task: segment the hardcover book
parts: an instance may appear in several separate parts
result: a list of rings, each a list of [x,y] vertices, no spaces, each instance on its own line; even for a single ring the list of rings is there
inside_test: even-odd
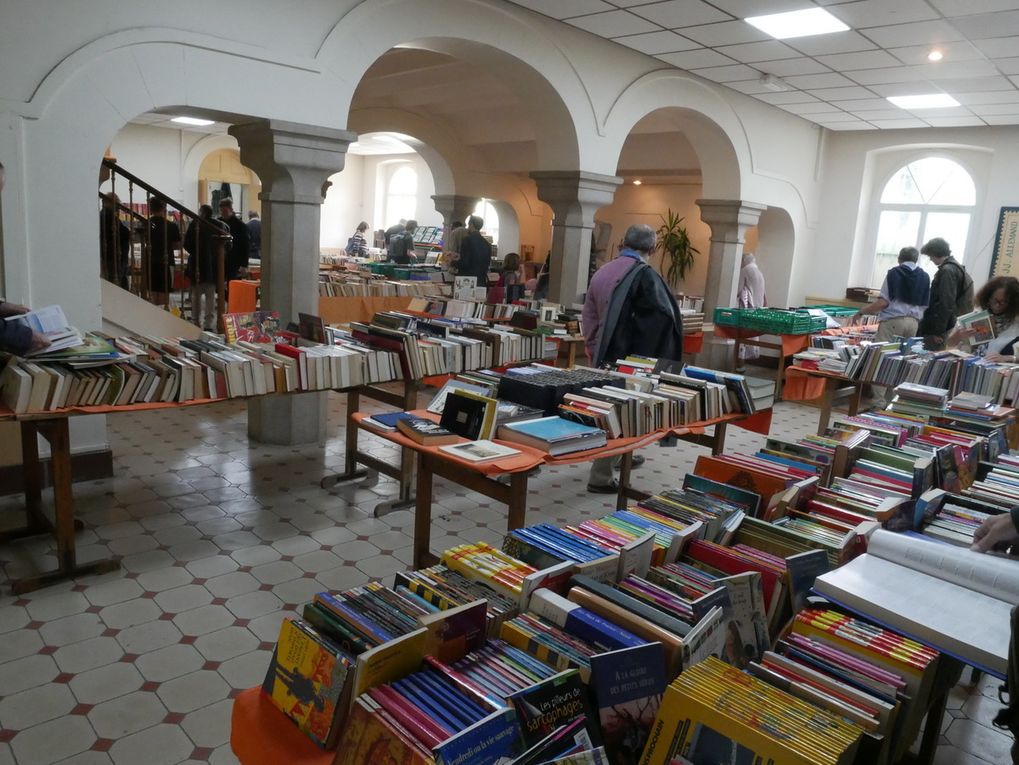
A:
[[[593,740],[597,741],[598,731],[587,700],[587,692],[576,669],[565,671],[510,696],[509,701],[516,711],[521,727],[521,733],[525,748],[532,747],[560,727],[582,717]]]
[[[442,427],[460,436],[473,440],[490,438],[493,433],[497,403],[495,399],[461,390],[452,392],[448,396],[442,413],[441,422]]]
[[[663,647],[659,642],[605,653],[591,657],[591,684],[595,693],[604,745],[612,765],[636,765],[639,761],[650,730],[654,723],[667,682]]]
[[[303,732],[322,747],[329,748],[335,741],[342,721],[348,675],[353,662],[343,651],[302,620],[294,619],[282,623],[278,642],[263,685],[263,691],[281,711],[293,720]]]
[[[435,446],[454,443],[461,438],[457,434],[443,428],[440,424],[424,418],[400,418],[396,424],[397,430],[401,433],[417,443],[428,446]]]

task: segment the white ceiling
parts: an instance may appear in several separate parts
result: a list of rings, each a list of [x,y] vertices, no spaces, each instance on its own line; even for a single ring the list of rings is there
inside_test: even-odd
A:
[[[788,0],[508,0],[519,5],[639,51],[834,130],[1019,125],[1019,2],[1013,0]],[[849,31],[778,41],[745,22],[743,18],[822,6],[849,26]],[[892,105],[886,96],[949,93],[961,104],[957,107],[908,111]],[[760,83],[764,73],[781,78],[788,90],[774,92]],[[935,47],[945,55],[940,62],[930,63],[926,56]]]

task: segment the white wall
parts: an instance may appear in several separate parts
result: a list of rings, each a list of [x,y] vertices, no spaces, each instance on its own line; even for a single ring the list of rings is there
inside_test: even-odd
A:
[[[186,178],[185,162],[195,145],[208,136],[201,133],[143,125],[127,124],[117,134],[111,143],[111,150],[119,166],[140,178],[192,210],[197,209],[198,174]],[[126,186],[118,179],[117,194],[126,203],[128,198]],[[146,194],[143,190],[135,189],[135,202],[144,201]]]
[[[366,220],[369,224],[369,244],[371,244],[370,232],[376,228],[372,225],[371,214],[372,205],[366,205],[364,195],[364,156],[347,153],[343,171],[330,176],[329,180],[332,185],[328,188],[321,212],[321,228],[320,243],[323,248],[343,248],[361,220]]]
[[[1019,127],[985,127],[961,129],[891,130],[835,133],[828,136],[823,157],[824,176],[820,198],[817,246],[812,256],[797,264],[798,296],[836,297],[844,294],[845,287],[862,285],[869,275],[876,232],[873,218],[874,202],[889,174],[901,165],[930,154],[956,159],[972,172],[977,190],[977,202],[967,244],[966,265],[978,286],[988,278],[1000,207],[1019,205],[1019,194],[1015,181],[1015,168],[1019,166]]]

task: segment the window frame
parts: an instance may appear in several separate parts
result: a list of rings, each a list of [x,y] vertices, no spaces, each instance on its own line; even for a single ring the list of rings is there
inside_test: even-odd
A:
[[[873,187],[869,218],[870,228],[868,239],[869,245],[869,268],[866,283],[868,287],[881,284],[884,274],[877,273],[878,269],[877,241],[880,229],[880,220],[883,212],[920,212],[920,219],[917,232],[917,240],[922,239],[929,212],[969,214],[966,239],[962,246],[953,248],[953,255],[959,252],[963,253],[959,263],[964,263],[965,258],[972,256],[971,248],[977,215],[982,206],[981,191],[972,165],[965,159],[951,152],[935,150],[925,150],[906,154],[898,158]],[[908,166],[926,159],[943,159],[958,165],[968,176],[974,187],[974,203],[970,205],[950,205],[897,202],[882,203],[881,199],[887,186],[896,175]],[[920,248],[924,241],[917,241],[911,245]],[[903,242],[902,246],[910,246]]]

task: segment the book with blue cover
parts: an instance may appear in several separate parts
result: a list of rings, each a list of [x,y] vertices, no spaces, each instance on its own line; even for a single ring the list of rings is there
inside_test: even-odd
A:
[[[408,419],[416,419],[415,415],[408,412],[391,412],[389,413],[377,413],[363,420],[364,423],[389,431],[396,431],[399,420]]]
[[[610,652],[591,657],[591,685],[595,692],[604,746],[613,765],[635,765],[639,762],[644,746],[655,720],[667,684],[664,651],[661,643],[649,643],[644,645]]]
[[[510,423],[499,427],[499,439],[521,443],[547,452],[553,456],[578,451],[596,448],[606,445],[607,436],[604,430],[588,426],[556,416],[551,416]]]

